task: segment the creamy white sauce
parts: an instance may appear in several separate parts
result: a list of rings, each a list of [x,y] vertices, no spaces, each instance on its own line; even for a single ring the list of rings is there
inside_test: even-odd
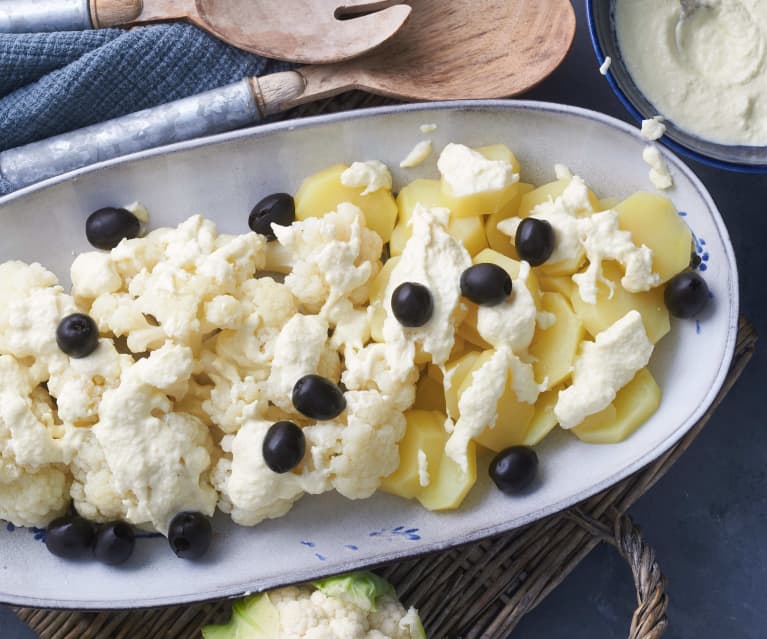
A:
[[[416,144],[407,155],[398,165],[402,168],[411,168],[419,165],[428,158],[432,151],[432,144],[430,140],[425,140]]]
[[[379,161],[375,160],[360,162],[355,162],[341,174],[341,182],[344,186],[356,188],[365,186],[365,188],[361,195],[367,195],[381,189],[391,190],[392,186],[392,177],[386,165]]]
[[[600,65],[599,70],[600,74],[604,75],[608,75],[607,74],[612,63],[612,59],[610,56],[606,56],[604,62]]]
[[[443,180],[451,195],[457,197],[472,195],[489,191],[500,190],[518,181],[520,176],[515,173],[511,164],[502,160],[489,160],[478,152],[464,145],[451,143],[443,149],[438,160],[438,167]]]
[[[719,143],[761,146],[767,144],[767,4],[762,0],[709,0],[684,20],[677,31],[681,8],[679,0],[617,0],[615,10],[616,30],[624,61],[637,85],[660,112],[680,127],[703,138]]]
[[[662,116],[656,116],[649,119],[644,119],[641,124],[641,135],[649,141],[654,141],[660,138],[665,134],[666,128]]]
[[[661,190],[670,189],[673,185],[673,181],[667,165],[658,148],[652,145],[648,145],[644,148],[642,156],[644,160],[650,168],[649,177],[652,184],[657,188]]]

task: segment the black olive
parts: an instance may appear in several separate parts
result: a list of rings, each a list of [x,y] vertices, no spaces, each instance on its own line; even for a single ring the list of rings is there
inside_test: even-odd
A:
[[[320,420],[330,420],[339,415],[346,407],[346,401],[342,391],[334,382],[318,375],[310,374],[302,377],[295,383],[292,393],[292,402],[297,411],[311,419]]]
[[[210,546],[212,535],[212,528],[209,518],[197,511],[183,511],[174,516],[170,524],[168,532],[168,541],[173,551],[178,557],[186,559],[197,559],[204,555]]]
[[[494,457],[490,465],[489,472],[492,479],[498,488],[503,492],[510,495],[520,492],[530,485],[537,475],[538,461],[537,455],[532,448],[525,446],[512,446],[501,451]]]
[[[461,294],[479,305],[491,306],[496,305],[508,298],[512,290],[512,280],[507,271],[495,264],[489,263],[481,263],[470,267],[463,272],[460,279]]]
[[[526,261],[532,266],[537,266],[544,263],[552,254],[554,247],[554,232],[549,222],[534,218],[524,218],[518,227],[515,236],[515,247],[520,258]]]
[[[109,565],[118,565],[123,563],[129,559],[133,552],[135,545],[135,535],[133,529],[129,524],[119,521],[115,521],[107,524],[100,528],[97,535],[94,550],[94,554],[97,560]]]
[[[700,313],[706,305],[710,297],[709,289],[704,279],[697,273],[693,271],[686,271],[676,275],[668,282],[664,294],[664,301],[670,313],[676,317],[683,318],[690,318]]]
[[[428,288],[418,283],[406,282],[397,287],[392,294],[391,303],[392,311],[397,320],[405,327],[420,327],[427,323],[433,314],[433,298]]]
[[[274,473],[286,473],[296,467],[304,457],[305,449],[305,439],[302,429],[294,423],[289,421],[280,421],[273,424],[267,432],[263,441],[262,451],[265,463]]]
[[[98,328],[95,322],[90,316],[80,313],[75,313],[62,318],[57,328],[56,337],[57,344],[61,351],[74,358],[82,358],[88,356],[98,347],[99,335]]]
[[[95,211],[86,220],[86,236],[89,242],[96,248],[108,250],[117,246],[123,238],[131,239],[137,237],[140,231],[141,224],[138,218],[128,210],[121,208],[106,207]]]
[[[45,545],[52,554],[67,559],[79,559],[89,556],[92,551],[96,535],[95,528],[92,523],[77,515],[66,515],[50,522],[46,528],[45,539]]]
[[[289,226],[295,219],[295,202],[291,195],[284,193],[276,193],[265,197],[257,203],[250,213],[248,222],[251,230],[267,237],[268,241],[274,241],[276,237],[271,227],[273,223],[283,226]]]

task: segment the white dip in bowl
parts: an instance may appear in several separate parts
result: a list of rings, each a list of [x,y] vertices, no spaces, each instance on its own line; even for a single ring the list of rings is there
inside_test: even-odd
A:
[[[660,112],[682,129],[713,142],[751,146],[767,146],[767,3],[762,0],[707,0],[678,26],[681,10],[680,0],[615,0],[615,28],[625,65],[639,88]]]

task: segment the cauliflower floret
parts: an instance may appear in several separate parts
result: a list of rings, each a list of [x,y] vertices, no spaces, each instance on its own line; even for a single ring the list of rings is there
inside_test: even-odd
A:
[[[234,436],[228,435],[222,441],[222,449],[231,455],[220,459],[213,473],[213,484],[220,493],[219,508],[223,511],[231,514],[232,519],[238,524],[252,526],[268,518],[282,517],[304,493],[300,476],[292,473],[277,474],[265,464],[262,452],[263,440],[272,422],[260,420],[251,420],[244,424]]]
[[[304,472],[314,486],[322,486],[325,480],[341,494],[350,499],[363,499],[371,496],[379,486],[382,478],[392,473],[399,465],[398,443],[404,434],[406,426],[404,416],[387,397],[376,391],[346,391],[347,410],[341,415],[346,417],[346,423],[338,420],[317,423],[303,428],[310,454],[310,469]]]
[[[5,482],[1,465],[8,463],[0,460],[0,519],[6,520],[18,526],[33,526],[44,527],[53,519],[65,513],[69,500],[69,475],[59,468],[51,466],[45,467],[34,473],[20,473],[18,478]]]
[[[75,299],[84,303],[97,297],[102,294],[114,293],[121,289],[123,282],[109,253],[93,251],[77,255],[70,268],[70,277],[72,281],[72,294]]]
[[[345,370],[342,375],[342,381],[349,390],[377,390],[389,398],[395,410],[404,411],[412,405],[415,397],[415,387],[418,377],[418,369],[413,363],[412,354],[393,349],[388,344],[372,343],[360,349],[348,345],[344,351]]]
[[[67,507],[70,478],[65,466],[72,458],[75,443],[71,436],[73,429],[56,421],[47,392],[34,384],[26,368],[9,355],[1,355],[0,363],[0,517],[17,525],[29,525],[44,526]]]
[[[112,251],[108,259],[85,254],[77,259],[72,272],[76,295],[85,299],[94,296],[91,312],[102,330],[108,329],[118,336],[128,335],[128,346],[134,353],[156,348],[168,339],[188,345],[198,351],[203,336],[221,328],[231,327],[236,321],[225,311],[233,306],[224,297],[239,298],[240,289],[265,263],[265,239],[257,234],[251,233],[238,236],[217,235],[216,224],[199,216],[193,216],[174,229],[161,229],[140,240],[125,240]],[[84,269],[95,262],[102,262],[107,275],[92,285]],[[113,274],[121,278],[121,286],[115,286]]]
[[[73,481],[69,492],[78,513],[89,520],[96,522],[106,522],[121,519],[124,515],[123,496],[117,489],[111,470],[106,460],[102,446],[90,428],[78,429],[80,442],[70,468],[73,475]]]
[[[36,264],[28,265],[19,262],[8,262],[0,265],[0,280],[5,283],[0,292],[0,353],[12,355],[26,365],[35,385],[48,379],[51,369],[67,365],[69,359],[58,347],[56,341],[56,330],[62,318],[78,311],[73,299],[64,293],[62,288],[56,284],[56,277]],[[22,290],[21,285],[29,286]],[[6,283],[6,277],[12,281]]]
[[[319,373],[319,366],[324,354],[325,368],[330,367],[330,372],[337,372],[333,363],[333,357],[337,362],[337,354],[328,348],[328,323],[320,317],[297,314],[286,323],[274,342],[274,355],[270,374],[267,384],[267,397],[283,410],[290,413],[295,412],[292,402],[292,390],[296,382],[305,375]]]
[[[124,373],[119,386],[104,393],[99,411],[100,419],[91,430],[101,448],[107,472],[101,476],[109,478],[111,484],[106,490],[120,495],[123,519],[133,524],[150,524],[164,534],[173,515],[183,510],[195,510],[211,516],[215,508],[216,494],[208,480],[213,445],[207,427],[194,416],[174,411],[171,398],[179,399],[186,394],[193,362],[191,349],[182,345],[167,344],[147,358],[138,361]],[[89,464],[77,461],[83,467],[88,468]]]
[[[118,354],[111,340],[101,339],[96,350],[87,357],[81,358],[65,358],[57,360],[57,366],[53,369],[47,382],[49,392],[56,399],[59,418],[63,421],[78,426],[93,424],[98,420],[99,405],[104,392],[119,385],[121,374],[135,362],[130,355]]]
[[[268,372],[267,368],[258,378],[250,374],[243,375],[239,368],[225,359],[219,358],[209,351],[204,351],[200,361],[202,368],[212,383],[207,389],[207,397],[202,400],[201,407],[208,419],[226,433],[236,432],[247,420],[261,416],[268,405],[263,393],[263,380]]]
[[[357,572],[328,578],[309,584],[288,587],[250,596],[234,603],[232,619],[224,625],[203,627],[202,634],[205,639],[251,636],[253,628],[259,628],[259,636],[283,639],[427,639],[416,609],[410,608],[407,612],[397,599],[395,589],[384,579],[370,572]]]
[[[366,228],[363,214],[359,208],[349,203],[340,203],[336,211],[317,218],[312,217],[286,227],[272,225],[278,241],[293,254],[293,270],[285,279],[285,283],[299,301],[304,312],[327,314],[341,299],[348,298],[354,304],[364,304],[368,298],[368,284],[381,268],[380,258],[383,244],[377,233]]]

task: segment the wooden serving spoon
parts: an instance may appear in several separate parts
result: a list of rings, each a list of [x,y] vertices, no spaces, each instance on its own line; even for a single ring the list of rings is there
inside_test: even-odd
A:
[[[0,153],[0,175],[17,188],[93,163],[158,146],[255,124],[265,116],[355,88],[386,96],[414,100],[473,99],[506,97],[519,94],[537,84],[556,68],[567,53],[575,33],[575,16],[570,0],[411,0],[412,14],[400,32],[384,45],[357,59],[331,65],[303,67],[299,69],[245,80],[225,87]]]
[[[79,0],[0,0],[0,32],[34,32],[127,26],[169,20],[186,20],[239,48],[273,58],[305,63],[331,63],[352,58],[373,49],[392,36],[400,29],[410,13],[410,8],[396,0]]]

